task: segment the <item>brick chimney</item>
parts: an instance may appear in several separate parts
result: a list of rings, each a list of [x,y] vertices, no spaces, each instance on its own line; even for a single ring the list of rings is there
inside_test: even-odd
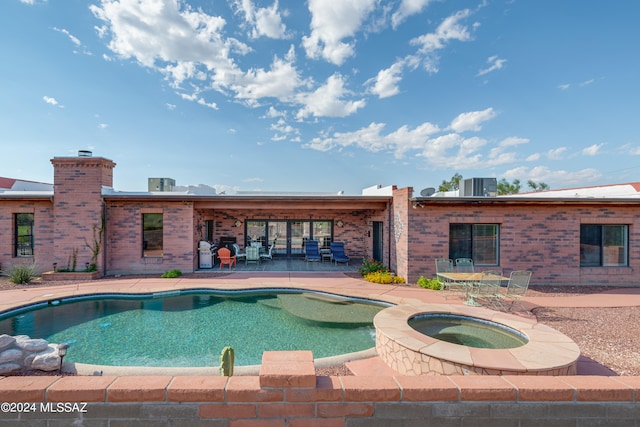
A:
[[[102,226],[104,204],[102,196],[102,186],[113,187],[113,170],[115,163],[111,160],[100,157],[93,157],[85,152],[80,152],[78,157],[56,157],[50,160],[54,168],[54,192],[53,203],[54,225],[54,245],[53,249],[54,259],[59,268],[74,268],[73,262],[75,257],[75,271],[84,271],[86,263],[91,262],[92,252],[91,247],[94,243],[94,228]],[[104,247],[97,259],[98,271],[102,271]]]

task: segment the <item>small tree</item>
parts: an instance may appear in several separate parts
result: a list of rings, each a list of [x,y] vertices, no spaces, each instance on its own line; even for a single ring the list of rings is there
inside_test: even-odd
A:
[[[519,179],[514,179],[512,183],[509,183],[504,177],[497,184],[497,195],[515,194],[519,193],[521,187]]]
[[[550,188],[547,184],[543,182],[537,183],[532,180],[529,180],[528,183],[529,188],[534,191],[538,191],[549,190]]]
[[[460,183],[463,177],[459,173],[455,173],[451,179],[450,181],[443,180],[441,185],[439,186],[438,191],[443,192],[450,191],[459,190],[460,186]]]

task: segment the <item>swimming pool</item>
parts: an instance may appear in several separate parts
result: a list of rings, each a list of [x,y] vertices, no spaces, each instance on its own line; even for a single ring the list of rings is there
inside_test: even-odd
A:
[[[53,300],[30,307],[25,307],[0,315],[0,334],[28,335],[34,338],[43,338],[53,343],[67,343],[71,345],[64,361],[100,365],[123,366],[191,367],[218,366],[220,352],[224,346],[232,346],[235,351],[235,363],[240,366],[260,364],[263,350],[311,350],[316,358],[327,357],[369,349],[375,346],[375,330],[372,323],[375,314],[390,304],[381,302],[343,297],[333,294],[287,289],[224,291],[194,289],[141,295],[121,294],[90,295]]]

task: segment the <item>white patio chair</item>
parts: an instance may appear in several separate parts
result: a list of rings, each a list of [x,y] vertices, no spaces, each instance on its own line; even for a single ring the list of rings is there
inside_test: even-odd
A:
[[[235,242],[232,246],[234,247],[235,255],[237,260],[245,259],[246,261],[246,253],[241,253],[239,245],[236,243]]]
[[[270,246],[268,251],[269,252],[260,254],[260,259],[263,260],[267,259],[272,260],[272,252],[274,248],[275,244],[275,243],[271,245]]]

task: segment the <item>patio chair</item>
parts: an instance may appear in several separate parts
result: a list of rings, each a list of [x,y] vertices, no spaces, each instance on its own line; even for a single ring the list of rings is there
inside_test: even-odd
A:
[[[348,265],[350,258],[345,254],[344,247],[344,242],[330,242],[330,246],[332,258],[335,263],[342,262],[346,263]]]
[[[229,265],[229,269],[236,265],[236,258],[235,256],[231,256],[231,252],[229,249],[225,248],[221,248],[217,250],[217,255],[220,260],[220,268],[221,270],[224,265]]]
[[[457,258],[455,264],[456,268],[456,272],[467,273],[473,273],[474,271],[474,267],[473,260],[470,258]]]
[[[445,295],[445,299],[447,299],[448,295],[455,290],[461,290],[466,289],[461,285],[456,283],[445,279],[439,276],[438,273],[450,273],[454,272],[453,261],[452,259],[444,258],[438,258],[435,260],[436,268],[436,277],[440,284],[442,290],[448,292]]]
[[[245,260],[245,264],[247,264],[251,262],[253,262],[257,264],[260,262],[260,251],[259,247],[254,246],[250,246],[245,249],[246,256]]]
[[[309,262],[310,261],[321,261],[321,256],[319,251],[318,242],[313,240],[309,240],[305,242],[305,261]]]
[[[261,260],[265,260],[267,259],[272,260],[272,252],[274,248],[275,244],[274,242],[269,248],[268,252],[260,254],[260,258]]]
[[[502,274],[502,270],[488,270],[483,271],[479,282],[473,284],[468,294],[469,298],[467,304],[470,305],[477,305],[475,303],[478,299],[483,300],[483,303],[492,306],[498,302],[499,302],[499,295],[501,291]]]
[[[510,311],[517,302],[524,311],[527,309],[522,305],[521,298],[524,297],[528,289],[532,272],[530,271],[519,270],[515,271],[512,271],[505,292],[498,295],[499,304],[504,308],[500,300],[512,300],[506,311]]]
[[[236,260],[246,259],[246,253],[241,253],[239,245],[236,243],[233,244]]]

